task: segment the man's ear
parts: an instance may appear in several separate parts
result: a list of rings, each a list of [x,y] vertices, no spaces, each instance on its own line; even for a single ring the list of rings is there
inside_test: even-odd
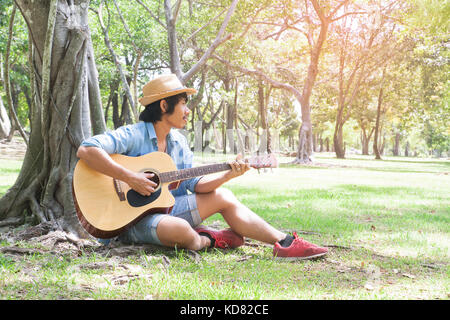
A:
[[[160,106],[162,113],[166,113],[168,108],[168,103],[167,105],[166,99],[165,101],[164,99],[160,101]]]

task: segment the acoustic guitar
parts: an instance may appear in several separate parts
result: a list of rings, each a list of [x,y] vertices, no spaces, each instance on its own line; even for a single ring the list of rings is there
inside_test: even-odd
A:
[[[93,236],[99,238],[111,238],[119,234],[126,228],[135,223],[148,214],[155,213],[169,213],[176,202],[170,191],[177,188],[182,181],[196,177],[223,171],[230,170],[231,166],[227,163],[211,164],[187,169],[177,170],[176,166],[172,159],[167,153],[159,152],[153,152],[142,156],[132,157],[118,154],[114,154],[110,157],[119,164],[130,170],[137,172],[153,173],[151,180],[157,184],[156,191],[149,196],[144,196],[132,189],[124,182],[103,174],[91,168],[81,159],[77,162],[73,176],[73,196],[78,218],[82,226]],[[264,156],[255,156],[245,161],[252,167],[257,169],[277,167],[277,161],[274,155],[269,154]]]

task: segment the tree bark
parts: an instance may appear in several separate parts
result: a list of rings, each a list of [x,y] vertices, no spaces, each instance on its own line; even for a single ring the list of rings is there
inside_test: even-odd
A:
[[[343,123],[336,123],[333,139],[335,154],[336,152],[336,157],[340,159],[344,159],[345,157],[345,150],[343,140]]]
[[[361,136],[362,150],[362,154],[365,155],[369,155],[369,144],[373,133],[375,128],[373,127],[370,131],[368,135],[367,134],[366,129],[364,125],[361,125]]]
[[[394,138],[393,151],[393,155],[395,156],[399,156],[400,154],[400,140],[401,136],[399,132],[396,132]]]
[[[381,160],[381,156],[380,151],[378,146],[378,142],[380,123],[381,109],[383,98],[383,85],[384,73],[383,71],[383,76],[382,83],[380,87],[378,98],[377,109],[377,114],[375,127],[374,140],[373,147],[373,151],[375,155],[375,159],[380,160]]]
[[[98,85],[97,78],[88,75],[95,74],[88,23],[89,0],[69,1],[60,0],[40,1],[15,0],[27,24],[33,45],[33,67],[36,91],[35,107],[32,113],[32,130],[30,134],[30,141],[18,179],[15,183],[0,200],[0,220],[14,218],[35,223],[51,221],[60,229],[82,236],[88,236],[79,223],[77,218],[72,196],[72,173],[77,161],[76,152],[81,141],[92,134],[91,115],[91,105],[99,106],[99,100],[93,101]],[[101,116],[95,126],[95,132],[104,131],[105,126]]]
[[[236,145],[235,141],[236,141],[234,133],[235,113],[235,108],[236,106],[232,103],[226,99],[225,103],[226,115],[226,139],[228,147],[229,147],[230,153],[235,154],[236,152]],[[226,92],[230,92],[232,89],[231,83],[231,79],[229,73],[223,78],[224,87]]]
[[[259,113],[260,125],[262,129],[262,135],[260,135],[260,143],[259,152],[262,152],[270,154],[272,152],[271,147],[271,138],[270,134],[268,121],[267,116],[267,107],[268,101],[270,94],[270,88],[265,93],[265,88],[263,82],[259,80],[258,89],[258,95]]]

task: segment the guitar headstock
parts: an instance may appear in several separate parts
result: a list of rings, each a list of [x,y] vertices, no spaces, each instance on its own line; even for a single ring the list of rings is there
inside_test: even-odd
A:
[[[274,154],[268,154],[260,156],[255,156],[251,157],[246,160],[252,168],[258,169],[265,168],[274,168],[278,167],[278,162]]]

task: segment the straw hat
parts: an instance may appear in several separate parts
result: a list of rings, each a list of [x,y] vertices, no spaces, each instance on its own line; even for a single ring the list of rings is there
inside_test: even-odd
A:
[[[197,90],[195,89],[185,87],[180,81],[175,74],[169,74],[165,75],[162,75],[152,80],[146,84],[143,88],[143,97],[139,99],[140,103],[145,106],[159,100],[185,92],[189,95],[197,93]]]

